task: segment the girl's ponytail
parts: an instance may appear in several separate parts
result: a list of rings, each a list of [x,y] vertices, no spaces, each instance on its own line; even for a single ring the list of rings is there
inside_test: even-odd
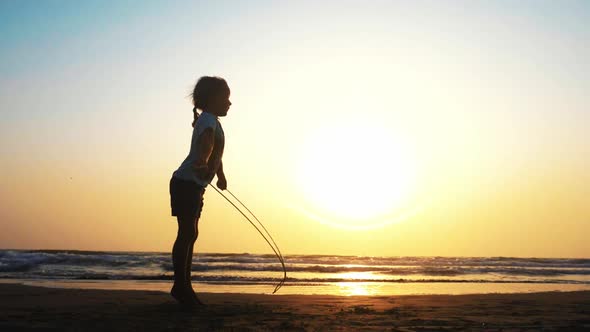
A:
[[[193,129],[195,125],[199,116],[197,112],[197,108],[195,107],[193,107],[193,113],[194,119],[192,123],[192,124]]]

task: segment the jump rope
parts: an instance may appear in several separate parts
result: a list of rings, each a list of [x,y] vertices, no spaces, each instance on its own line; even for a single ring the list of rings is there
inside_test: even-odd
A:
[[[283,279],[276,285],[272,294],[276,293],[283,285],[287,278],[287,271],[284,263],[284,259],[282,254],[278,246],[275,242],[273,238],[268,231],[261,222],[248,207],[237,198],[232,192],[227,189],[225,189],[235,200],[245,208],[258,223],[267,234],[271,241],[269,241],[265,235],[249,217],[235,204],[219,190],[213,185],[210,186],[214,189],[238,211],[258,232],[264,239],[271,248],[279,260],[282,266],[284,274]]]

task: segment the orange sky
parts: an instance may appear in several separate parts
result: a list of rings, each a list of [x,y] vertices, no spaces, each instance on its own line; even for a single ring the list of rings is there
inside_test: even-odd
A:
[[[7,40],[0,53],[0,109],[4,120],[0,124],[0,248],[170,251],[177,227],[169,209],[168,180],[188,152],[192,117],[188,94],[199,75],[225,76],[232,90],[230,114],[221,120],[227,137],[224,164],[229,188],[263,220],[284,253],[386,255],[588,257],[590,244],[586,239],[590,221],[590,141],[587,132],[590,120],[588,47],[590,8],[583,2],[521,4],[438,1],[420,4],[364,3],[286,4],[255,2],[247,6],[222,4],[169,6],[155,3],[137,9],[119,3],[54,5],[47,3],[37,8],[3,4],[1,25]],[[258,233],[211,188],[206,193],[196,252],[271,252]]]

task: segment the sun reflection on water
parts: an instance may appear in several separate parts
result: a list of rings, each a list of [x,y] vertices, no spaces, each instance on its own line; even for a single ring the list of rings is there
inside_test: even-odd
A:
[[[350,296],[359,295],[363,295],[368,296],[377,294],[377,289],[376,285],[368,282],[356,281],[352,281],[348,282],[341,282],[337,283],[338,289],[341,295]],[[379,278],[370,272],[348,272],[337,275],[341,278],[348,280],[369,280]]]
[[[340,294],[346,296],[363,295],[368,296],[377,294],[376,290],[374,285],[371,285],[367,283],[361,282],[339,282],[338,285]]]

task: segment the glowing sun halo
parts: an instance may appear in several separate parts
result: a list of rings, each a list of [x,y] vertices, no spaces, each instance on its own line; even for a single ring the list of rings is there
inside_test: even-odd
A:
[[[299,207],[305,214],[316,219],[347,227],[361,228],[383,223],[383,218],[395,219],[401,214],[400,210],[406,203],[414,177],[414,170],[411,154],[388,130],[377,125],[363,126],[356,124],[339,124],[321,128],[307,137],[308,141],[304,144],[300,160],[298,182],[301,186],[306,207]]]

